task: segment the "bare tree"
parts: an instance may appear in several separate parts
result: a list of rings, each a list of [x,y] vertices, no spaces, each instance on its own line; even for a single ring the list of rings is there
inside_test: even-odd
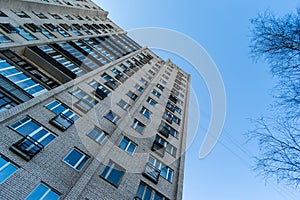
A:
[[[256,159],[256,169],[267,178],[274,177],[279,181],[285,181],[290,184],[298,185],[300,182],[300,16],[300,8],[296,13],[291,13],[282,17],[278,17],[268,11],[251,20],[253,27],[251,31],[251,56],[256,60],[262,60],[268,62],[272,75],[278,80],[273,92],[275,103],[272,105],[274,109],[272,116],[265,119],[263,118],[254,121],[256,126],[254,130],[249,131],[249,137],[257,139],[260,149],[260,154]]]

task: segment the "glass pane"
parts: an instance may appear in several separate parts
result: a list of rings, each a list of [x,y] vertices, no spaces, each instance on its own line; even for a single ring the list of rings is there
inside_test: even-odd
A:
[[[68,154],[68,156],[63,160],[72,166],[74,167],[81,158],[83,156],[82,153],[81,153],[74,149],[73,151],[72,149],[72,152]]]
[[[121,171],[115,168],[113,168],[110,174],[107,178],[111,183],[117,186],[119,183],[122,176],[124,172]]]
[[[32,121],[29,122],[20,127],[15,131],[17,131],[24,136],[27,136],[28,135],[37,129],[41,127],[40,126]]]
[[[143,200],[150,200],[151,199],[151,195],[152,191],[151,189],[147,187]]]
[[[124,150],[125,150],[127,146],[129,141],[125,138],[123,138],[119,145],[120,148]]]
[[[137,191],[136,196],[140,198],[142,198],[144,190],[145,190],[145,185],[142,183],[140,183],[140,184]]]
[[[127,151],[132,154],[134,153],[136,147],[132,142],[129,146]]]
[[[58,200],[60,196],[61,195],[59,195],[56,193],[52,191],[51,191],[42,199],[45,200]]]
[[[154,200],[163,200],[163,196],[161,194],[155,193]]]
[[[14,173],[17,169],[15,166],[10,163],[8,164],[10,165],[8,165],[4,168],[0,170],[0,184],[2,183]],[[9,162],[0,157],[0,168],[4,166],[4,165],[8,163]]]
[[[86,155],[84,158],[76,168],[77,170],[81,170],[81,169],[85,164],[88,160],[88,158]]]
[[[39,184],[39,186],[24,200],[34,200],[41,199],[42,196],[47,192],[49,188],[48,188],[42,184]]]
[[[63,106],[61,105],[58,106],[52,110],[54,113],[59,114],[67,109]]]

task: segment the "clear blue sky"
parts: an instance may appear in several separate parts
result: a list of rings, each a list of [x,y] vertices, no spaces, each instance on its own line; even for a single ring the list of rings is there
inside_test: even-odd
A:
[[[192,75],[192,87],[197,97],[200,109],[200,126],[195,139],[187,152],[184,185],[184,200],[300,200],[300,193],[289,187],[270,181],[266,183],[261,177],[251,170],[253,163],[252,157],[258,152],[255,144],[244,144],[245,138],[244,133],[252,127],[248,118],[255,118],[268,113],[269,104],[273,102],[270,93],[274,83],[266,65],[262,63],[253,63],[248,54],[250,19],[256,16],[260,12],[269,9],[280,15],[289,12],[293,12],[300,2],[295,0],[246,0],[242,1],[234,0],[221,1],[213,0],[196,0],[182,1],[160,0],[144,1],[132,0],[128,1],[112,0],[98,0],[97,3],[103,8],[109,12],[109,17],[125,30],[147,27],[158,27],[170,29],[180,32],[192,38],[205,48],[216,64],[222,76],[226,90],[227,102],[227,115],[224,130],[218,143],[210,154],[205,159],[199,160],[198,155],[210,117],[209,100],[208,93],[201,78],[192,67],[182,59],[164,52],[158,52],[163,58],[170,57],[179,66]]]

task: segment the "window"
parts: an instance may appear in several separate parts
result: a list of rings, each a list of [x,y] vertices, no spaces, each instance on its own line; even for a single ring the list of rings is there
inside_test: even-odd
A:
[[[3,43],[9,43],[13,41],[11,40],[0,32],[0,44]]]
[[[7,16],[4,12],[0,11],[0,17],[7,17]]]
[[[13,164],[7,159],[3,157],[0,154],[0,184],[1,184],[6,180],[12,175],[13,175],[14,172],[17,171],[18,167],[17,167]]]
[[[134,121],[132,125],[132,128],[136,130],[137,132],[142,133],[143,132],[145,128],[145,124],[144,124],[136,119],[134,119]]]
[[[47,130],[32,119],[30,117],[26,116],[17,121],[10,125],[8,126],[23,136],[23,139],[14,144],[13,145],[10,149],[21,156],[23,158],[28,161],[32,158],[38,153],[45,147],[54,140],[56,136],[52,133]]]
[[[23,28],[21,27],[17,27],[15,28],[17,32],[17,33],[27,40],[30,40],[28,41],[33,40],[37,40],[37,39],[36,37],[32,35]]]
[[[141,78],[140,81],[142,84],[147,85],[148,83],[145,79]]]
[[[123,137],[123,138],[120,142],[118,146],[125,151],[132,155],[133,155],[134,151],[135,153],[136,147],[137,145],[135,144],[130,140],[126,137]]]
[[[17,105],[17,103],[15,102],[10,98],[1,92],[0,93],[0,113],[7,110],[12,108],[13,107]]]
[[[52,124],[58,128],[63,131],[67,130],[79,117],[71,110],[60,102],[56,100],[55,100],[50,103],[44,106],[48,109],[56,114],[57,116],[50,121],[51,123]]]
[[[166,105],[166,106],[170,111],[174,113],[175,112],[176,112],[181,115],[181,110],[178,106],[174,105],[169,101],[168,101]]]
[[[107,135],[105,132],[97,128],[95,128],[86,135],[88,136],[95,141],[100,144],[102,144],[105,139]]]
[[[89,85],[95,89],[96,89],[95,93],[96,97],[97,97],[101,100],[102,100],[107,97],[110,92],[107,88],[102,85],[94,80],[91,80],[87,82]]]
[[[134,93],[131,91],[130,90],[127,94],[128,98],[129,96],[134,102],[136,100],[138,96]]]
[[[135,87],[139,92],[143,92],[144,88],[137,84],[136,83]]]
[[[80,151],[74,148],[73,150],[69,152],[69,154],[62,160],[71,167],[79,171],[82,169],[87,162],[89,158],[89,157]]]
[[[131,106],[123,100],[121,99],[118,103],[118,104],[122,109],[127,110],[129,110],[127,109]]]
[[[159,127],[158,132],[165,136],[166,137],[168,137],[169,134],[173,136],[174,137],[178,138],[178,131],[173,128],[163,121],[161,121],[161,123]]]
[[[159,98],[161,97],[161,94],[157,91],[154,89],[153,88],[152,94]]]
[[[46,17],[43,13],[39,12],[32,11],[35,15],[41,19],[48,19],[48,17]]]
[[[166,151],[173,156],[176,157],[177,148],[175,147],[169,143],[168,143],[166,147]]]
[[[54,13],[49,13],[53,18],[58,19],[62,19],[58,14]]]
[[[68,43],[58,43],[58,45],[75,57],[80,61],[82,62],[82,64],[92,69],[96,69],[100,67],[86,56],[72,46]]]
[[[147,108],[143,107],[142,108],[140,112],[142,114],[147,118],[150,119],[151,113]]]
[[[34,200],[38,199],[43,200],[58,200],[60,198],[60,194],[59,194],[49,187],[42,183],[40,183],[26,198],[25,200]]]
[[[42,46],[38,46],[38,48],[55,60],[65,67],[66,68],[75,74],[79,76],[84,74],[85,72],[73,63],[73,61],[66,57],[58,51],[52,48],[48,45],[44,45]]]
[[[116,115],[116,114],[111,111],[109,111],[105,116],[105,118],[109,120],[110,121],[115,124],[119,121],[120,117]]]
[[[40,29],[41,33],[49,39],[56,38],[56,36],[55,36],[44,28],[43,26],[40,26]]]
[[[0,25],[1,29],[5,31],[7,33],[17,33],[17,32],[16,28],[9,23],[0,23]]]
[[[28,15],[23,11],[18,10],[14,11],[12,9],[12,13],[13,12],[18,16],[22,18],[30,18],[30,16]]]
[[[160,79],[160,82],[165,85],[168,83],[163,79]]]
[[[139,185],[136,195],[135,199],[138,200],[169,200],[161,194],[155,190],[153,189],[149,186],[142,182]]]
[[[124,170],[119,166],[113,162],[111,161],[110,161],[103,171],[100,176],[106,180],[113,185],[117,187],[119,185],[122,178],[124,174]]]
[[[70,16],[71,15],[66,14],[63,16],[69,20],[73,20],[75,19]]]
[[[70,90],[70,95],[71,94],[80,100],[75,104],[75,105],[84,112],[86,112],[88,111],[98,103],[98,102],[89,95],[84,92],[80,89],[76,89],[71,91]]]
[[[170,182],[172,182],[173,178],[174,171],[169,167],[165,165],[160,161],[152,156],[149,156],[148,162],[152,164],[154,166],[160,170],[161,170],[160,175],[161,176]]]
[[[163,93],[164,87],[160,84],[156,84],[157,89],[158,87]]]
[[[151,106],[154,106],[158,103],[150,97],[149,98],[148,96],[147,101]]]

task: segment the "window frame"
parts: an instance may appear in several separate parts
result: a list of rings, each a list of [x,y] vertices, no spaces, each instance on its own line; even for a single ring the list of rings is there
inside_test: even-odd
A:
[[[89,156],[78,149],[74,147],[71,151],[69,151],[67,155],[64,157],[62,161],[70,167],[76,170],[77,171],[81,171],[85,166],[89,160],[90,158]],[[66,160],[70,155],[73,151],[78,151],[76,152],[82,155],[80,159],[78,160],[74,166],[71,164]],[[76,168],[80,166],[81,164],[82,166],[78,169]],[[85,160],[83,159],[88,158]],[[84,162],[83,164],[81,163]]]
[[[5,172],[7,173],[3,175],[6,175],[6,177],[2,176],[2,182],[0,179],[0,186],[3,183],[13,175],[19,168],[17,165],[12,162],[7,158],[3,156],[0,153],[0,161],[1,159],[4,160],[6,163],[4,165],[0,166],[0,174],[9,167],[11,167],[9,166],[13,167],[12,171],[9,171],[9,173]]]
[[[147,126],[135,118],[132,125],[132,128],[136,131],[141,134],[143,133],[146,127]],[[136,128],[139,127],[141,128]],[[142,131],[139,131],[140,130]]]
[[[61,194],[56,191],[52,188],[41,182],[41,183],[38,184],[34,189],[34,191],[33,189],[24,200],[32,200],[38,198],[35,196],[30,196],[35,194],[33,193],[37,191],[36,190],[41,186],[45,186],[44,187],[49,189],[47,190],[46,190],[40,198],[43,199],[51,192],[55,193],[58,197],[57,200],[60,199],[61,195]]]
[[[120,141],[118,145],[118,147],[126,152],[131,155],[133,155],[135,152],[137,148],[137,144],[135,143],[127,137],[125,135]],[[126,146],[124,148],[120,145],[124,142],[123,141],[127,142]],[[134,147],[133,151],[131,151],[133,152],[129,151],[129,149],[132,144]]]
[[[99,128],[95,127],[90,131],[86,134],[86,135],[94,141],[98,143],[99,144],[103,144],[103,143],[106,139],[108,135],[108,134]],[[101,134],[97,135],[97,136],[95,139],[92,135],[91,137],[91,133],[94,131],[96,131],[96,132]]]
[[[119,165],[114,162],[111,160],[110,160],[107,165],[105,165],[104,169],[100,175],[101,179],[102,178],[109,183],[116,187],[118,187],[119,186],[121,182],[123,177],[124,177],[126,170]],[[121,176],[119,177],[118,178],[117,183],[112,182],[109,178],[113,171],[113,170],[121,172]]]

